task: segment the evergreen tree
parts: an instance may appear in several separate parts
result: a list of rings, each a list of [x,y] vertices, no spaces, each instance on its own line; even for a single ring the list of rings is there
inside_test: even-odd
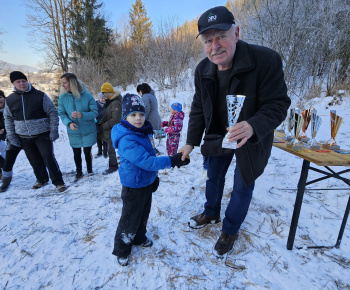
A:
[[[132,8],[129,13],[130,19],[131,37],[130,35],[131,41],[132,43],[137,45],[139,46],[143,46],[147,39],[147,38],[152,36],[152,22],[151,22],[149,17],[147,17],[147,10],[146,10],[144,5],[141,0],[136,0],[135,4],[132,5]]]
[[[102,59],[106,52],[106,48],[110,45],[112,36],[112,30],[107,27],[107,23],[104,17],[100,12],[100,9],[103,3],[98,3],[98,0],[71,0],[71,7],[70,11],[71,15],[71,29],[70,42],[73,61],[76,62],[77,58],[84,58],[94,60]]]

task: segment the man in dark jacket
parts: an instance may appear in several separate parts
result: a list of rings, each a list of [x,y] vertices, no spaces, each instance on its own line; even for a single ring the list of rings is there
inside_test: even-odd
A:
[[[59,119],[57,110],[49,97],[44,93],[34,88],[28,81],[26,76],[21,71],[14,71],[10,73],[10,79],[14,86],[15,90],[6,100],[6,104],[4,112],[5,124],[8,139],[11,144],[23,148],[27,157],[37,176],[37,183],[32,187],[35,189],[39,188],[48,183],[48,175],[45,167],[42,166],[42,162],[39,162],[42,158],[48,170],[52,182],[60,192],[66,190],[60,169],[54,155],[53,148],[53,141],[59,138],[58,129]]]
[[[199,228],[211,223],[216,223],[220,222],[221,201],[224,187],[226,173],[234,155],[236,155],[236,166],[234,176],[234,184],[231,198],[226,210],[222,228],[222,232],[215,246],[214,254],[221,257],[232,249],[240,228],[246,216],[251,201],[255,180],[262,174],[270,156],[273,140],[274,130],[285,118],[290,103],[284,78],[281,59],[278,53],[268,48],[249,44],[239,40],[239,27],[235,25],[235,21],[231,12],[224,5],[210,9],[202,14],[198,21],[199,34],[207,56],[198,64],[195,74],[195,93],[190,111],[186,145],[179,150],[183,155],[183,160],[193,149],[201,144],[203,132],[205,133],[204,142],[201,148],[202,154],[209,159],[206,187],[206,202],[204,206],[204,212],[191,218],[189,225],[194,228]],[[232,142],[237,141],[236,149],[222,149],[222,140],[227,132],[228,122],[226,95],[242,95],[246,96],[237,124],[228,130],[228,140]]]

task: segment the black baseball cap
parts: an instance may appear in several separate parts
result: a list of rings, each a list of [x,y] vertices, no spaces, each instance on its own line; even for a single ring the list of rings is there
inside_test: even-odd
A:
[[[235,22],[233,14],[224,6],[218,6],[210,9],[204,12],[200,17],[198,21],[198,29],[199,35],[198,33],[197,37],[206,30],[213,29],[225,30],[226,31],[230,29]]]

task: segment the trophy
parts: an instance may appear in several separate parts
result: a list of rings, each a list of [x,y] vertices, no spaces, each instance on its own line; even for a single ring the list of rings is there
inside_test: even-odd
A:
[[[294,109],[290,109],[288,112],[287,119],[287,126],[288,134],[283,137],[283,140],[287,141],[291,141],[293,138],[292,133],[291,133],[294,126],[294,119],[293,121],[294,115]]]
[[[340,116],[336,115],[336,110],[332,110],[330,111],[331,129],[331,138],[327,143],[323,145],[323,148],[333,150],[339,150],[340,148],[340,146],[336,144],[335,138],[338,132],[340,126],[342,122],[342,118]]]
[[[241,95],[228,95],[226,96],[228,115],[228,122],[229,128],[231,128],[235,125],[237,121],[245,99],[245,96]],[[227,137],[229,133],[227,133],[223,140],[222,145],[223,148],[234,149],[236,149],[237,142],[229,142]]]
[[[305,110],[302,112],[302,116],[304,120],[304,123],[302,127],[302,135],[298,138],[303,142],[308,142],[310,140],[306,135],[306,131],[308,127],[311,120],[311,110],[313,109],[307,109],[309,110]]]
[[[295,109],[294,110],[294,115],[293,119],[294,121],[294,135],[292,140],[287,144],[287,148],[298,150],[302,149],[303,147],[303,145],[299,143],[298,137],[299,135],[304,122],[304,120],[301,114],[301,110],[297,108]]]
[[[311,112],[311,135],[312,139],[306,144],[304,146],[310,149],[320,149],[321,146],[319,145],[315,138],[318,131],[322,122],[322,121],[321,117],[317,115],[317,110],[312,109]]]

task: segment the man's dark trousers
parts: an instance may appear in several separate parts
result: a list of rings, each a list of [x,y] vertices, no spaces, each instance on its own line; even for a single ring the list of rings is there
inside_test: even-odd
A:
[[[226,210],[222,228],[223,232],[229,235],[233,235],[237,233],[247,214],[248,210],[250,204],[255,183],[246,186],[241,176],[238,166],[236,165],[234,176],[234,182],[230,200]],[[220,216],[221,204],[225,182],[225,177],[233,157],[234,153],[230,154],[212,157],[209,157],[207,175],[208,179],[206,183],[206,200],[204,214],[207,216]]]
[[[41,156],[44,161],[45,165],[48,169],[51,180],[54,185],[59,185],[64,184],[61,171],[54,155],[53,144],[49,137],[50,133],[46,132],[30,138],[26,138],[20,137],[21,144],[24,151],[34,171],[38,173],[37,178],[40,176],[40,182],[47,182],[48,180],[47,172],[45,167],[43,167],[41,162],[38,162]]]

